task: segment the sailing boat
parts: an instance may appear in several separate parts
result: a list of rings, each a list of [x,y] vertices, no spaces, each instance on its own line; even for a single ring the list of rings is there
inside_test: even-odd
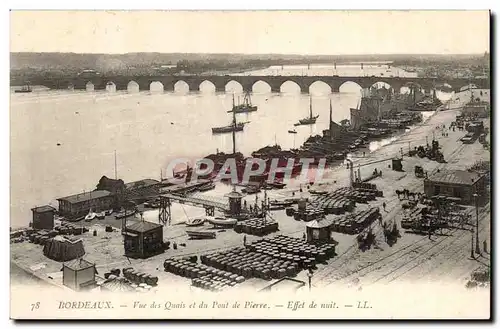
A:
[[[232,110],[227,112],[242,113],[254,112],[258,110],[257,106],[252,105],[250,94],[249,92],[245,92],[243,103],[236,105],[235,106],[233,101],[233,107]],[[234,94],[233,96],[233,100],[234,100]]]
[[[310,101],[309,116],[308,118],[300,119],[298,123],[294,124],[294,126],[306,125],[310,125],[315,124],[317,119],[319,116],[320,115],[313,116],[312,109],[312,99],[310,96]]]
[[[15,93],[27,93],[32,92],[32,88],[30,84],[30,82],[28,82],[20,89],[15,90]]]
[[[212,134],[229,133],[239,131],[243,131],[244,125],[250,122],[246,121],[248,122],[243,122],[237,123],[236,120],[235,113],[237,112],[230,111],[228,111],[233,113],[233,120],[232,124],[225,126],[212,128]],[[234,95],[233,96],[233,108],[235,108]]]

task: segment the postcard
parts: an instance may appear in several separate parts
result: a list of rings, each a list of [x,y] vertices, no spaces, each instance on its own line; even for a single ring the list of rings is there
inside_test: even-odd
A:
[[[10,247],[11,319],[490,319],[491,176],[490,12],[482,11],[13,11],[11,15],[10,81],[10,156],[11,170]]]

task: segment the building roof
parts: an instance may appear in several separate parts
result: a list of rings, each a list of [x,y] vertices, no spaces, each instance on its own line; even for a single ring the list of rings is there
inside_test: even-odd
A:
[[[162,226],[161,224],[154,223],[146,221],[139,221],[127,226],[127,230],[138,232],[147,232]]]
[[[59,201],[63,200],[68,202],[71,203],[78,203],[91,200],[109,196],[112,193],[106,190],[94,190],[94,191],[77,194],[65,197],[60,198],[56,199]]]
[[[34,212],[41,213],[47,212],[51,212],[55,211],[55,207],[54,209],[53,207],[48,205],[43,205],[45,206],[41,206],[30,209]]]
[[[439,183],[458,184],[467,185],[471,185],[478,181],[481,177],[481,175],[477,173],[462,170],[448,171],[443,171],[435,173],[430,176],[428,180]]]
[[[141,180],[127,183],[125,185],[126,190],[127,189],[143,187],[146,187],[158,184],[160,183],[159,181],[152,179],[145,179]]]
[[[325,228],[331,226],[333,222],[333,218],[331,217],[329,218],[323,218],[319,220],[314,220],[306,223],[306,227],[311,228],[316,228],[320,229],[321,228]]]
[[[69,268],[75,271],[86,269],[94,266],[96,265],[82,258],[78,258],[65,263],[64,262],[64,266]]]
[[[243,198],[243,194],[240,193],[240,192],[233,190],[235,191],[229,192],[231,193],[226,194],[226,197],[231,198]]]

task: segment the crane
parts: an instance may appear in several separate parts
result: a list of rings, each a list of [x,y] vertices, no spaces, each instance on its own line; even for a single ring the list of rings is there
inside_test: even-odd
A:
[[[354,164],[352,160],[353,158],[362,159],[367,157],[351,157],[345,159],[348,163],[348,168],[350,171],[350,187],[353,188],[354,178]],[[358,177],[360,177],[360,169],[361,167],[377,163],[379,163],[387,161],[392,161],[394,157],[390,157],[392,158],[389,158],[378,160],[373,161],[360,164],[357,164],[358,168]]]

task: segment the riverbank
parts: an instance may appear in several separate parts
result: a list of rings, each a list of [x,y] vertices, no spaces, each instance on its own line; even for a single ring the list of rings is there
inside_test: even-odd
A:
[[[174,284],[189,285],[190,280],[174,276],[170,273],[163,272],[162,264],[165,258],[187,255],[198,255],[213,251],[219,251],[242,245],[243,236],[236,233],[232,230],[216,230],[217,239],[211,240],[188,240],[183,224],[164,227],[164,240],[177,243],[179,249],[171,249],[160,255],[146,260],[130,260],[123,256],[123,242],[119,231],[105,232],[103,225],[97,222],[90,226],[90,232],[82,235],[86,252],[86,259],[97,264],[98,272],[108,271],[112,268],[130,266],[159,277],[160,285],[170,285]],[[416,157],[412,158],[405,157],[403,164],[405,172],[395,172],[387,168],[388,162],[363,166],[360,170],[363,178],[377,168],[383,171],[383,176],[372,181],[384,192],[384,198],[366,205],[361,204],[356,207],[358,211],[370,206],[381,206],[382,201],[387,204],[388,213],[384,215],[384,221],[397,220],[402,213],[394,189],[405,188],[422,190],[424,182],[414,177],[412,170],[415,165],[421,165],[430,173],[445,166]],[[337,234],[335,239],[339,241],[336,258],[328,265],[319,269],[315,275],[314,284],[318,287],[331,281],[332,275],[346,275],[367,263],[372,263],[384,258],[388,253],[400,250],[418,242],[420,237],[406,234],[396,246],[391,248],[384,246],[385,252],[373,251],[361,253],[355,248],[356,242],[352,236]],[[432,136],[438,126],[444,124],[448,126],[457,114],[456,110],[439,111],[425,122],[407,134],[403,135],[399,141],[382,147],[371,154],[368,159],[356,159],[355,164],[392,158],[400,155],[400,149],[410,143],[414,145],[425,142],[426,137]],[[11,245],[11,260],[23,268],[34,267],[33,275],[46,279],[50,276],[57,286],[61,284],[60,263],[45,258],[39,245],[25,242]],[[448,162],[446,169],[462,169],[472,164],[482,157],[490,157],[478,143],[464,146],[458,140],[462,133],[449,131],[449,137],[436,136],[442,147],[445,158]],[[274,211],[271,216],[279,223],[280,232],[276,233],[301,238],[305,231],[305,223],[294,220],[286,215],[284,211]],[[328,173],[321,188],[332,189],[348,185],[349,173],[345,168],[341,167]],[[268,191],[270,199],[289,197],[299,189],[292,184],[283,190]],[[193,213],[191,207],[176,205],[171,216],[185,216]],[[463,271],[471,264],[463,264],[462,271],[450,266],[448,261],[439,259],[450,269],[454,280],[463,276]],[[256,279],[251,279],[243,285],[247,287],[261,288],[269,282]],[[204,192],[203,196],[221,197],[229,187]],[[255,195],[244,197],[249,203],[253,203]],[[485,228],[481,233],[482,237],[489,237],[489,231]],[[258,240],[253,236],[247,236],[247,242]],[[300,273],[297,278],[307,280],[304,273]],[[397,268],[402,262],[395,262],[392,268]],[[309,194],[306,189],[302,194],[306,198]],[[197,207],[195,211],[204,211]],[[93,236],[93,230],[97,235]]]

